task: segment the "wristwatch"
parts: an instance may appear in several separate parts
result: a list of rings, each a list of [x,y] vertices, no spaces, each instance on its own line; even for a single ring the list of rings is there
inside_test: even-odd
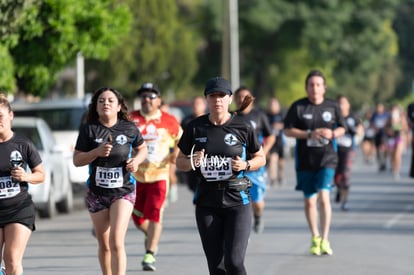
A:
[[[310,139],[311,137],[312,130],[308,129],[307,130],[307,138]]]
[[[246,167],[245,171],[249,171],[251,166],[249,160],[247,160],[246,163]]]

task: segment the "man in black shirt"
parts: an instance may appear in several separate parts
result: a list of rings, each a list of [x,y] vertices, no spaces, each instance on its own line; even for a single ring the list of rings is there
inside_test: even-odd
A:
[[[296,138],[296,163],[297,183],[296,190],[300,190],[304,192],[305,210],[306,218],[311,231],[312,237],[310,252],[315,255],[325,254],[330,255],[333,253],[328,240],[332,211],[330,200],[330,193],[337,163],[336,143],[335,138],[344,135],[346,124],[338,104],[336,101],[324,98],[326,90],[325,77],[320,71],[314,70],[307,75],[305,83],[307,97],[300,99],[293,103],[289,109],[284,122],[285,135]],[[321,229],[318,228],[318,201],[320,212],[320,223]]]

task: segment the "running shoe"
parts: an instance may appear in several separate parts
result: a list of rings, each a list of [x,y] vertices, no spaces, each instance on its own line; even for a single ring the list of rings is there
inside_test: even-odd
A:
[[[156,262],[154,255],[150,254],[151,253],[146,253],[144,256],[144,257],[141,264],[144,271],[155,271],[156,269],[155,264],[155,260]]]
[[[178,189],[176,184],[172,185],[171,184],[168,195],[168,200],[170,203],[174,203],[178,201]]]
[[[330,242],[327,240],[322,240],[320,246],[320,252],[325,255],[332,255],[333,253],[332,248],[331,250]]]
[[[310,252],[312,255],[321,255],[321,237],[312,237],[311,243]]]
[[[259,234],[263,233],[264,227],[264,222],[262,218],[260,218],[254,222],[254,226],[253,229],[256,234]]]
[[[0,271],[1,273],[0,274],[2,275],[6,275],[6,272],[5,267],[2,266]]]

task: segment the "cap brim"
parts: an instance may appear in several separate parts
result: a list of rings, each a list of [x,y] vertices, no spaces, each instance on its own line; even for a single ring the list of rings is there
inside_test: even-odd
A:
[[[146,89],[139,89],[136,94],[139,95],[140,95],[144,92],[151,92],[155,93],[159,96],[160,96],[160,92],[157,90],[153,89],[149,89],[145,88]]]
[[[212,94],[218,92],[224,93],[228,95],[231,95],[232,93],[231,91],[217,88],[212,88],[214,89],[211,89],[205,92],[205,96],[206,95]]]

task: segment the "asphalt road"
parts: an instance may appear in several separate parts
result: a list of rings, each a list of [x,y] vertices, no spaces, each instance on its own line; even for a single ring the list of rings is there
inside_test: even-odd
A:
[[[330,238],[334,252],[334,256],[309,256],[310,236],[304,216],[302,194],[293,190],[295,182],[292,159],[287,162],[287,183],[281,187],[269,189],[266,197],[265,228],[263,234],[258,235],[253,233],[250,239],[246,261],[248,274],[258,275],[277,274],[299,275],[342,274],[408,275],[414,274],[414,179],[407,178],[410,155],[409,151],[404,157],[401,179],[395,182],[390,171],[378,173],[376,165],[365,164],[359,155],[355,160],[352,177],[352,187],[350,197],[350,211],[346,212],[341,211],[339,205],[333,204],[333,220]],[[33,233],[24,257],[25,275],[100,274],[97,256],[97,242],[91,235],[91,224],[88,214],[84,209],[82,200],[78,198],[78,210],[68,215],[61,215],[51,220],[37,220],[37,231]],[[164,221],[164,229],[157,257],[157,274],[208,274],[206,263],[194,219],[194,208],[191,202],[191,194],[184,185],[179,186],[179,201],[169,205],[165,212]],[[127,236],[128,274],[143,274],[140,264],[144,252],[143,235],[135,229],[131,221]]]

